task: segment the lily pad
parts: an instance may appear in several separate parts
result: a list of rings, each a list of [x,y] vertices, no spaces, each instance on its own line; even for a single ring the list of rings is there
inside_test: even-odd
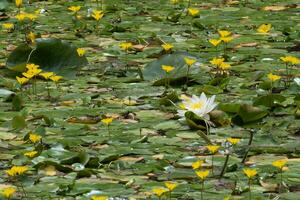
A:
[[[200,60],[188,52],[176,52],[174,53],[165,55],[160,58],[159,59],[148,64],[143,71],[144,79],[150,81],[154,81],[155,85],[162,85],[166,82],[162,81],[161,82],[161,84],[156,83],[163,79],[166,78],[166,72],[162,70],[162,65],[170,65],[175,67],[175,69],[168,74],[169,79],[170,77],[170,82],[176,82],[176,80],[179,80],[185,78],[187,73],[187,67],[184,60],[184,57],[188,57]],[[192,66],[190,73],[192,74],[200,71],[199,70],[199,69],[195,67],[193,68]],[[185,81],[179,81],[183,83],[184,85]]]
[[[36,44],[33,48],[27,44],[22,44],[15,49],[10,55],[7,60],[6,66],[10,69],[15,71],[22,72],[25,70],[26,63],[33,63],[38,65],[45,71],[50,71],[65,77],[69,78],[74,77],[78,69],[83,66],[88,64],[87,60],[85,56],[79,56],[76,50],[77,48],[69,43],[58,39],[52,38],[40,38],[36,40]]]

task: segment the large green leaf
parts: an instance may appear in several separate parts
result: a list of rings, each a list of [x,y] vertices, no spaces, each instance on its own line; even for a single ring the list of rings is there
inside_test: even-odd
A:
[[[249,123],[257,121],[263,118],[264,117],[268,114],[268,111],[262,109],[258,107],[250,106],[252,105],[242,104],[239,109],[237,115],[241,118],[244,123]]]
[[[161,81],[161,80],[166,78],[166,74],[162,69],[162,65],[170,65],[175,67],[176,68],[167,75],[170,79],[171,85],[173,81],[174,82],[179,82],[176,80],[178,80],[182,79],[186,77],[187,70],[187,66],[185,64],[184,57],[188,57],[193,58],[200,60],[199,59],[192,55],[186,52],[176,52],[171,54],[167,54],[163,56],[157,60],[150,63],[145,67],[143,71],[144,79],[147,80],[151,81],[155,81],[154,85],[163,85],[165,81]],[[199,72],[199,68],[197,67],[192,67],[190,73],[191,74]],[[183,83],[184,85],[185,81],[179,81]]]
[[[36,40],[36,46],[33,48],[26,44],[22,44],[15,49],[10,55],[8,59],[6,64],[8,68],[12,70],[21,72],[25,70],[26,63],[33,63],[39,65],[45,71],[51,71],[56,73],[65,77],[74,77],[78,69],[88,63],[85,56],[79,57],[76,51],[76,47],[64,41],[58,39],[52,38],[40,38]]]

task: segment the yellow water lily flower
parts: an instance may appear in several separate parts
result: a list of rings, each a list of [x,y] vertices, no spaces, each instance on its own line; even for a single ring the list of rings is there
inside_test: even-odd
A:
[[[188,14],[194,17],[198,15],[200,12],[200,10],[196,8],[189,8],[188,10]]]
[[[255,176],[257,175],[257,170],[255,169],[245,168],[247,169],[243,169],[244,174],[250,179],[251,179]]]
[[[272,25],[270,24],[263,24],[259,26],[257,30],[257,32],[264,34],[267,34],[270,30],[272,27]]]
[[[218,32],[221,38],[227,37],[231,35],[232,33],[230,31],[224,30],[218,30]]]
[[[15,0],[15,4],[17,8],[20,8],[22,5],[23,1],[21,0]]]
[[[36,20],[38,16],[36,14],[28,13],[24,15],[26,16],[25,17],[32,21],[35,21]]]
[[[237,138],[227,138],[226,140],[233,145],[234,145],[240,142],[241,139]]]
[[[33,63],[28,63],[30,64],[26,64],[26,68],[30,71],[33,70],[37,70],[40,66]]]
[[[24,155],[30,158],[32,158],[36,156],[38,152],[36,151],[31,151],[24,153]]]
[[[8,187],[4,189],[1,193],[5,198],[10,199],[16,191],[17,190],[13,187]]]
[[[209,42],[214,46],[218,46],[221,42],[223,40],[217,39],[210,39]]]
[[[47,80],[50,79],[51,76],[56,75],[52,72],[45,72],[38,74],[43,77],[43,78]]]
[[[101,122],[108,126],[112,123],[113,119],[112,117],[108,117],[110,118],[105,118],[101,120]]]
[[[26,14],[22,13],[20,13],[16,15],[15,18],[19,21],[21,22],[25,20],[26,16]]]
[[[57,82],[63,78],[62,76],[54,75],[55,76],[51,76],[50,79],[51,80],[56,83]]]
[[[167,73],[168,73],[174,70],[175,68],[175,67],[168,65],[162,65],[162,70],[163,70]]]
[[[281,170],[282,170],[285,165],[286,165],[287,161],[288,160],[280,159],[282,160],[277,160],[273,162],[272,163],[273,166]]]
[[[172,44],[166,43],[160,46],[165,50],[166,51],[167,51],[171,50],[174,46]]]
[[[216,145],[209,145],[205,147],[209,150],[210,153],[214,154],[219,150],[220,146]]]
[[[81,6],[72,6],[68,7],[68,10],[73,11],[71,12],[77,13],[81,8]]]
[[[77,48],[77,50],[76,50],[78,54],[79,57],[81,57],[85,55],[86,51],[85,49],[81,48]]]
[[[91,16],[97,21],[98,21],[103,18],[104,14],[103,11],[99,10],[94,10]]]
[[[290,56],[286,56],[284,57],[280,57],[281,60],[286,63],[290,63],[296,65],[294,64],[299,64],[300,63],[300,59],[296,58],[298,57]]]
[[[32,32],[31,32],[27,35],[28,39],[32,42],[30,43],[35,43],[36,35]]]
[[[92,195],[91,200],[106,200],[109,198],[106,196],[93,196]]]
[[[224,71],[230,69],[231,67],[232,66],[228,63],[223,62],[217,67]]]
[[[209,170],[198,170],[194,173],[196,173],[198,177],[202,180],[205,180],[206,178],[209,174]]]
[[[203,162],[203,160],[198,160],[192,163],[192,167],[194,170],[198,169],[202,166]]]
[[[33,133],[30,133],[29,135],[29,139],[32,143],[36,143],[38,142],[43,138],[41,136]]]
[[[2,26],[3,29],[10,30],[14,29],[14,24],[12,23],[3,23]]]
[[[133,44],[130,42],[124,42],[120,44],[119,47],[125,51],[127,51],[132,48]]]
[[[218,58],[217,57],[213,58],[210,62],[212,64],[217,66],[218,67],[224,62],[224,58]]]
[[[178,185],[179,184],[174,182],[168,181],[167,182],[166,180],[165,185],[169,190],[169,191],[173,191]]]
[[[191,66],[195,63],[196,63],[197,60],[192,58],[186,57],[184,57],[184,60],[186,64],[190,67]]]
[[[158,187],[160,188],[153,188],[152,191],[153,193],[159,197],[160,197],[169,190],[165,189],[167,188]]]
[[[281,76],[272,74],[273,73],[269,73],[267,76],[270,81],[274,82],[281,79]]]
[[[28,72],[23,72],[22,75],[25,76],[25,77],[30,79],[35,76],[42,72],[42,70],[40,69],[34,69],[30,70],[26,71]]]
[[[233,37],[229,36],[227,37],[221,37],[220,40],[226,43],[229,43],[232,39],[233,41]]]
[[[12,167],[8,170],[6,170],[6,173],[10,176],[22,175],[23,174],[28,170],[28,167],[26,166],[14,166]]]
[[[16,76],[16,78],[17,82],[21,85],[25,84],[30,80],[28,78],[24,77],[20,77]]]

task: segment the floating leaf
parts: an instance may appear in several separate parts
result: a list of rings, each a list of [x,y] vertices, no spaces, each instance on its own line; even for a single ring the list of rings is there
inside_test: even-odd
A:
[[[7,60],[6,64],[9,69],[20,72],[24,71],[26,63],[33,63],[38,65],[45,71],[49,71],[54,72],[62,76],[67,77],[74,77],[78,69],[88,63],[85,56],[80,57],[76,50],[77,48],[67,42],[52,38],[37,38],[36,41],[36,46],[32,47],[26,44],[22,44],[15,49],[10,55]]]

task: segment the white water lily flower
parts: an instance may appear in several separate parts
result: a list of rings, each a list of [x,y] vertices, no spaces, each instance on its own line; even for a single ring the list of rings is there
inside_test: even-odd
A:
[[[185,117],[185,113],[188,111],[190,111],[194,113],[200,117],[205,118],[203,119],[208,120],[210,119],[208,114],[217,106],[217,103],[214,102],[215,98],[215,95],[209,98],[206,97],[205,93],[203,93],[199,96],[201,97],[198,97],[194,95],[191,97],[187,97],[189,96],[182,95],[181,98],[183,100],[181,104],[179,104],[180,109],[177,111],[179,116],[183,118]]]
[[[300,78],[294,78],[294,82],[299,86],[300,86]]]

